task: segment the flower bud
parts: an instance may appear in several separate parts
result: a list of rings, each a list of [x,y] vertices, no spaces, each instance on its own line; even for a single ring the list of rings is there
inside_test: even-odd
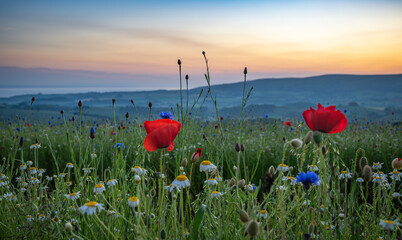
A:
[[[180,64],[181,66],[181,60],[179,58],[177,62],[179,66]]]
[[[229,182],[229,187],[231,187],[235,185],[235,180],[233,177]]]
[[[319,145],[322,141],[322,136],[320,132],[316,131],[314,131],[313,135],[313,139],[316,144]]]
[[[326,145],[322,146],[322,152],[323,156],[327,156],[326,155],[328,152],[326,146],[324,146]]]
[[[152,102],[149,102],[148,105],[149,108],[152,108]]]
[[[115,100],[116,101],[113,97],[112,102],[112,104],[115,104]]]
[[[259,230],[259,223],[254,220],[252,220],[248,225],[246,229],[246,231],[253,239],[257,234],[258,236]]]
[[[181,163],[181,166],[185,168],[187,166],[188,162],[187,158],[184,158]]]
[[[32,97],[31,101],[31,105],[35,100],[35,97]]]
[[[129,117],[129,112],[128,113],[127,111],[125,116],[127,120]]]
[[[402,158],[396,158],[392,161],[392,165],[393,169],[397,169],[398,170],[402,169]]]
[[[62,110],[60,112],[62,116],[64,114],[64,110]]]
[[[71,222],[66,222],[65,226],[65,230],[69,232],[73,230],[73,226],[72,226]]]
[[[241,152],[244,152],[245,150],[244,144],[241,144],[240,146]]]
[[[131,98],[131,103],[134,104],[133,98],[132,100]]]
[[[313,137],[313,132],[311,131],[309,131],[306,135],[304,139],[304,144],[308,145],[311,141]]]
[[[240,150],[240,145],[237,143],[236,142],[235,148],[236,152],[240,152],[241,148]]]
[[[141,177],[139,175],[135,175],[134,177],[134,181],[137,183],[140,183],[141,181]]]
[[[247,67],[245,67],[244,70],[243,74],[244,73],[245,76],[247,73]]]
[[[23,137],[21,137],[20,140],[20,147],[23,147],[23,143],[24,143]]]
[[[233,166],[233,170],[235,173],[238,169],[236,166]]]
[[[161,239],[165,239],[166,237],[166,231],[163,229],[162,228],[160,235]]]
[[[292,139],[290,142],[291,146],[295,149],[297,149],[301,147],[303,143],[300,139]]]
[[[181,170],[179,171],[184,171],[184,167],[182,166],[181,165],[179,169]]]
[[[372,169],[369,165],[365,165],[362,171],[363,178],[366,182],[370,182],[372,177]]]
[[[275,173],[275,167],[271,165],[268,171],[271,176],[273,176]]]
[[[245,185],[246,184],[244,179],[242,179],[238,182],[238,186],[239,188],[243,188]]]
[[[186,80],[190,79],[189,78],[188,73],[185,77]]]
[[[243,210],[239,210],[239,216],[241,221],[245,223],[249,221],[249,219],[250,221],[249,216],[247,212]]]
[[[83,101],[79,100],[78,105],[79,109],[80,108],[82,107],[82,102]]]

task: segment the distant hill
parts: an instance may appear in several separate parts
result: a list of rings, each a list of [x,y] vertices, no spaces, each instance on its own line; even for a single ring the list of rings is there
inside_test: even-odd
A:
[[[247,105],[252,106],[255,111],[260,112],[264,111],[260,106],[267,105],[266,111],[277,111],[286,116],[292,116],[291,112],[297,113],[300,109],[304,109],[317,104],[330,105],[357,106],[366,108],[378,113],[376,117],[384,116],[386,110],[399,111],[402,105],[402,74],[388,75],[326,75],[301,78],[271,78],[246,81],[246,92],[252,87],[254,87]],[[57,108],[72,109],[76,108],[78,100],[82,100],[85,107],[98,108],[110,107],[112,98],[116,98],[116,106],[123,109],[131,106],[130,100],[133,99],[137,107],[147,107],[148,102],[152,102],[154,107],[169,110],[172,106],[175,110],[177,105],[180,101],[180,92],[176,90],[159,90],[155,91],[115,92],[99,93],[95,92],[71,94],[40,94],[36,96],[35,106],[52,105]],[[212,93],[217,96],[218,107],[228,115],[236,115],[241,104],[243,89],[243,82],[216,85],[212,85]],[[6,98],[0,98],[1,112],[19,105],[23,110],[30,103],[31,95],[22,95]],[[189,104],[191,105],[203,88],[203,92],[200,102],[204,99],[207,93],[207,87],[200,87],[189,90]],[[213,114],[213,108],[209,96],[205,101],[203,114]]]

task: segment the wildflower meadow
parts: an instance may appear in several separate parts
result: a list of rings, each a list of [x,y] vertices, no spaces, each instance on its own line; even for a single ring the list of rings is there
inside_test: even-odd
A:
[[[160,113],[158,118],[152,111],[153,105],[149,103],[149,115],[139,115],[132,100],[134,108],[123,116],[116,116],[114,111],[115,99],[110,99],[114,118],[107,119],[87,120],[82,110],[86,101],[77,99],[77,115],[72,116],[61,110],[56,118],[43,121],[30,121],[29,108],[27,114],[1,123],[0,160],[0,239],[401,239],[401,198],[402,156],[400,120],[376,121],[355,118],[352,112],[319,103],[300,113],[297,119],[270,118],[268,114],[257,118],[250,118],[243,111],[253,90],[247,84],[247,68],[244,69],[244,85],[242,91],[241,118],[222,118],[219,113],[219,97],[214,94],[206,55],[203,51],[206,68],[205,76],[208,93],[205,98],[188,99],[188,87],[183,89],[182,82],[189,79],[181,76],[181,63],[179,59],[181,97],[177,101],[177,106]],[[197,111],[208,100],[215,105],[216,113],[213,119],[203,119],[197,116]],[[28,99],[33,106],[36,100]]]

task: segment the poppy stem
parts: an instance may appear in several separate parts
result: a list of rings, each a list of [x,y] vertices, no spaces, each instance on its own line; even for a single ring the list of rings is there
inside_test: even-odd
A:
[[[158,182],[159,189],[158,193],[159,211],[159,222],[158,227],[159,225],[159,231],[157,232],[160,232],[162,228],[162,199],[161,195],[162,187],[162,181],[163,163],[163,149],[161,149],[160,164],[160,165],[159,184]]]

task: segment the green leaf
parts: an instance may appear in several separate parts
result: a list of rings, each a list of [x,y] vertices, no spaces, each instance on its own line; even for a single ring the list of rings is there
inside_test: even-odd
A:
[[[203,205],[197,212],[193,221],[193,239],[197,240],[199,236],[199,229],[206,209],[206,206]]]

